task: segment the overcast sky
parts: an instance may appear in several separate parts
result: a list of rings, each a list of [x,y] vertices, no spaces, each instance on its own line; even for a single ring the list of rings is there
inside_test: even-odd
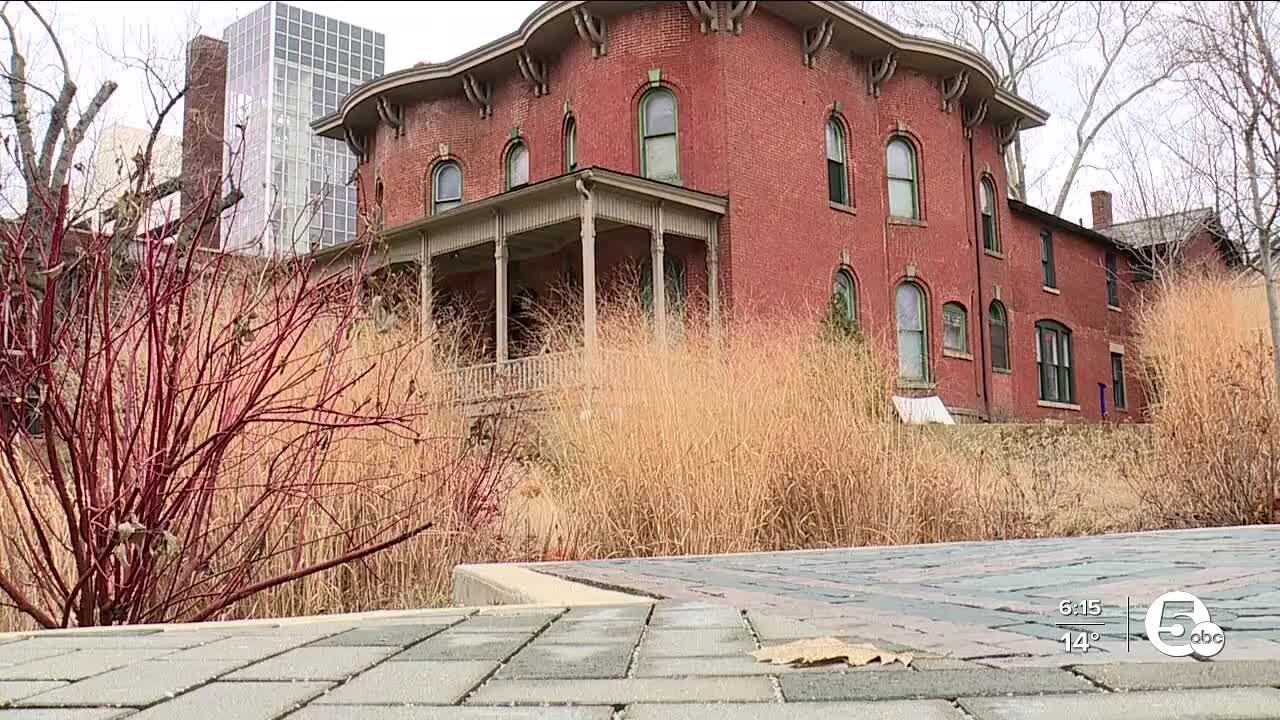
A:
[[[81,101],[85,103],[104,78],[115,78],[121,85],[106,111],[103,125],[115,123],[142,127],[148,125],[153,113],[140,76],[121,69],[117,58],[123,55],[161,55],[172,68],[181,69],[182,40],[197,32],[220,38],[227,24],[264,4],[237,0],[225,2],[58,2],[42,4],[60,33],[78,77]],[[436,62],[449,59],[514,30],[540,2],[329,2],[301,1],[294,5],[386,34],[386,71],[396,70],[421,61]],[[1048,127],[1031,131],[1029,167],[1057,164],[1054,156],[1069,141],[1069,129],[1059,116]],[[1085,169],[1063,214],[1070,220],[1088,220],[1088,191],[1115,182],[1102,172]],[[1053,111],[1055,88],[1038,86],[1033,99]],[[175,112],[165,131],[179,134],[181,113]],[[1034,191],[1031,200],[1041,205],[1051,204],[1051,198],[1036,197]],[[31,49],[29,58],[40,58],[38,48]],[[18,28],[29,35],[33,28]]]

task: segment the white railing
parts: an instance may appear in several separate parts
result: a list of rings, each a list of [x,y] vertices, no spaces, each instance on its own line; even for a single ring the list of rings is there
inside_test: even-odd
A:
[[[576,377],[581,355],[575,351],[543,354],[510,360],[502,364],[490,363],[465,367],[447,372],[443,378],[452,400],[465,403],[480,402],[515,397],[539,392],[560,386]]]

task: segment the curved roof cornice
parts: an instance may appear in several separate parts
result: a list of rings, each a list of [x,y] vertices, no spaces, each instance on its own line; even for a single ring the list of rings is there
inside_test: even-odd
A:
[[[429,96],[437,90],[449,93],[460,92],[463,78],[472,73],[495,76],[501,72],[519,72],[516,57],[522,50],[539,55],[578,40],[574,25],[574,11],[583,5],[608,17],[656,3],[648,2],[600,2],[596,0],[548,1],[533,11],[512,33],[442,63],[423,63],[378,77],[354,89],[341,103],[339,109],[312,122],[311,126],[317,134],[341,140],[347,126],[367,126],[377,121],[377,101],[382,96],[394,103]],[[836,44],[842,51],[873,57],[896,52],[902,64],[946,77],[966,70],[971,74],[964,98],[989,98],[990,118],[1007,123],[1017,119],[1023,129],[1045,124],[1049,114],[1024,98],[999,88],[997,71],[987,59],[972,51],[947,43],[904,33],[844,2],[824,0],[785,2],[774,0],[759,3],[771,13],[802,27],[828,18],[836,22]]]

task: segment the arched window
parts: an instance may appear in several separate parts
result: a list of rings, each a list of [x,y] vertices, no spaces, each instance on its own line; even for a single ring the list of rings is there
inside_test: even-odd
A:
[[[564,127],[564,148],[563,148],[566,172],[574,172],[577,168],[576,139],[576,120],[573,115],[569,115],[566,119]]]
[[[887,145],[887,161],[889,205],[889,214],[894,217],[909,219],[920,219],[920,208],[918,186],[918,166],[915,148],[910,141],[902,137],[896,137]]]
[[[1007,313],[1001,301],[993,301],[989,308],[989,327],[991,362],[993,369],[1006,371],[1011,370],[1009,354],[1008,327]]]
[[[1040,386],[1039,397],[1043,401],[1073,404],[1076,402],[1076,386],[1074,372],[1072,339],[1070,330],[1058,322],[1047,320],[1042,320],[1036,323],[1037,332],[1036,355]]]
[[[439,163],[433,173],[432,184],[433,214],[443,212],[456,207],[462,204],[462,172],[460,166],[455,162],[449,161]]]
[[[951,302],[943,305],[943,346],[945,350],[957,353],[969,354],[967,331],[967,311],[961,303]]]
[[[856,282],[852,274],[849,270],[842,268],[835,273],[833,284],[833,303],[838,319],[850,324],[857,324]]]
[[[996,195],[994,183],[989,177],[984,177],[981,182],[981,207],[983,242],[985,249],[992,252],[1000,253],[1000,246],[997,227],[996,212]]]
[[[525,143],[517,140],[509,149],[506,163],[507,189],[513,189],[528,184],[529,180],[529,156],[528,149]]]
[[[643,97],[640,104],[641,158],[641,173],[644,177],[667,182],[678,183],[680,179],[679,174],[678,123],[676,98],[668,88],[659,87],[649,90]]]
[[[846,164],[847,151],[845,135],[843,126],[837,118],[831,116],[826,126],[826,141],[827,175],[830,202],[845,205],[850,205]]]
[[[905,282],[898,286],[895,296],[896,320],[898,336],[899,373],[903,380],[926,381],[928,376],[927,314],[924,291],[914,282]]]

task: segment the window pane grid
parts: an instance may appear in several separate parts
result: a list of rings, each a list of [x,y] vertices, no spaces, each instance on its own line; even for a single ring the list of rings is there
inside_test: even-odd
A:
[[[889,210],[891,216],[915,219],[920,218],[917,179],[917,168],[915,150],[907,140],[900,138],[891,141],[887,147],[887,170],[889,190]]]
[[[944,330],[943,337],[945,349],[957,352],[968,353],[967,332],[967,314],[963,307],[955,303],[948,303],[944,308],[943,312]]]
[[[1004,370],[1010,370],[1009,359],[1007,325],[1007,317],[1001,305],[997,302],[993,302],[990,309],[990,329],[992,364],[993,368]],[[1037,349],[1037,361],[1039,358],[1038,347]]]
[[[1056,276],[1054,263],[1053,239],[1051,234],[1044,231],[1041,235],[1042,263],[1043,283],[1045,287],[1056,288]]]
[[[1072,361],[1071,335],[1066,329],[1055,323],[1043,322],[1037,324],[1037,362],[1040,384],[1040,400],[1054,402],[1075,403],[1076,391]]]
[[[677,112],[675,96],[664,87],[648,91],[641,102],[641,149],[642,175],[647,178],[671,182],[679,182]]]

